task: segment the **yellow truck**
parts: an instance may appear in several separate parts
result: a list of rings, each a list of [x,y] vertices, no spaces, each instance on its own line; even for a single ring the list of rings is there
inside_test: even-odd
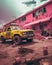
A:
[[[25,41],[29,40],[32,41],[33,40],[34,32],[33,30],[28,29],[24,29],[24,30],[19,27],[20,26],[14,25],[16,26],[10,25],[12,26],[8,26],[8,27],[4,29],[3,27],[3,30],[0,34],[0,38],[2,42],[6,42],[5,41],[10,39],[15,42],[17,42],[18,45],[20,42],[27,40]]]

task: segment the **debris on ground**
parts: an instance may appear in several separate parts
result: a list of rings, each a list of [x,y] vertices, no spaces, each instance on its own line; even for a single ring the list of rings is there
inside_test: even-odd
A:
[[[0,51],[0,59],[5,58],[7,58],[9,56],[7,52],[8,51]]]

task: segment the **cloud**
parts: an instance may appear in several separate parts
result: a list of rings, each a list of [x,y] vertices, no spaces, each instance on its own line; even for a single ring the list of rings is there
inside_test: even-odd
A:
[[[15,17],[17,18],[20,17],[20,16],[25,14],[30,11],[34,9],[40,5],[44,3],[40,3],[40,0],[34,0],[37,1],[36,7],[33,5],[32,5],[28,7],[24,4],[22,4],[22,2],[26,2],[29,1],[29,2],[33,0],[0,0],[0,19],[4,21],[3,24],[5,22],[6,24],[6,20],[8,22],[16,18]],[[46,0],[48,1],[50,0]],[[13,16],[14,16],[14,17],[13,18]],[[1,22],[0,21],[0,23],[1,23]]]

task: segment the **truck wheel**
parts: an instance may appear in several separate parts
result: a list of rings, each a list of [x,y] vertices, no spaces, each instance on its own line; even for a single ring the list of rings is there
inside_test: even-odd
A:
[[[15,45],[16,43],[16,45],[19,44],[20,44],[21,40],[20,36],[16,35],[15,35],[13,39]]]
[[[3,43],[7,42],[6,41],[4,37],[1,37],[2,44]]]

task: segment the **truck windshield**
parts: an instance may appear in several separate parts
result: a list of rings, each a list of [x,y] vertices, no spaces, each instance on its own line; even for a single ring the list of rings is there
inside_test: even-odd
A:
[[[14,30],[21,30],[23,29],[18,26],[11,26],[11,29]]]

